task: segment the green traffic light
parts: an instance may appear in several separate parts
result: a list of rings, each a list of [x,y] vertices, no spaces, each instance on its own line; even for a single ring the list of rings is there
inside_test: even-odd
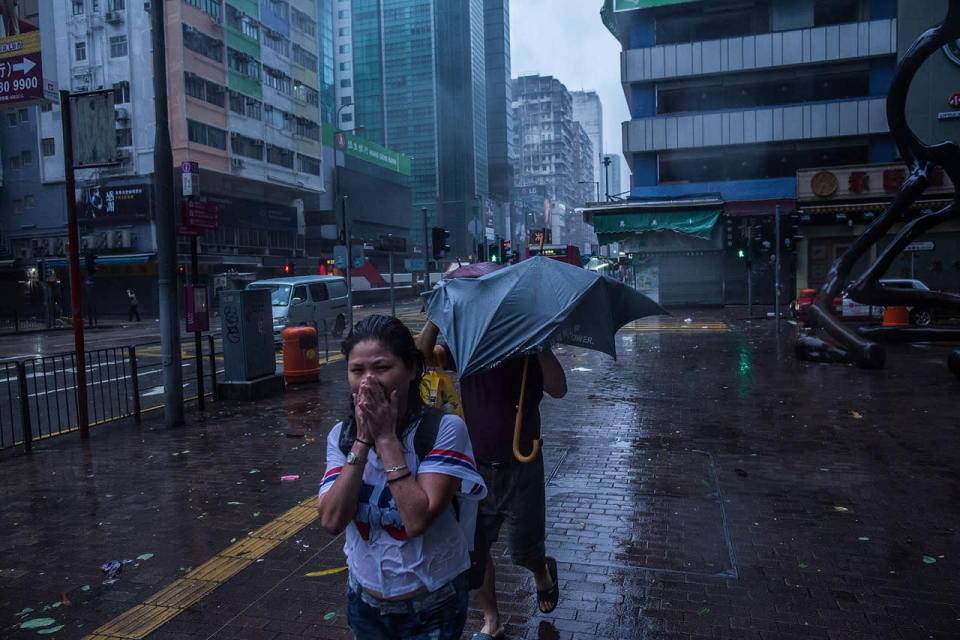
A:
[[[743,249],[739,249],[737,253],[739,259],[740,258],[745,258],[745,252]]]

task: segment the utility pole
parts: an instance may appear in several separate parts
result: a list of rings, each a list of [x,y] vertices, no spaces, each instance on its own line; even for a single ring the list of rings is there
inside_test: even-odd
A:
[[[346,244],[346,268],[345,270],[347,289],[348,321],[348,331],[352,331],[353,327],[352,283],[351,275],[352,261],[352,246],[350,222],[347,207],[348,195],[342,194],[342,205],[343,221]]]
[[[781,211],[779,203],[775,209],[775,240],[776,244],[775,257],[775,306],[776,328],[778,335],[781,329],[780,310],[781,286],[781,227],[780,225]]]
[[[164,417],[167,428],[184,424],[180,335],[178,313],[175,224],[173,214],[173,162],[170,138],[167,99],[164,26],[164,1],[154,0],[150,3],[152,22],[153,80],[155,115],[154,169],[154,199],[158,255],[159,314],[160,318],[162,361],[162,376],[165,395]]]
[[[428,230],[427,208],[423,206],[422,210],[424,243],[425,291],[430,289],[430,277],[429,264],[430,252]]]

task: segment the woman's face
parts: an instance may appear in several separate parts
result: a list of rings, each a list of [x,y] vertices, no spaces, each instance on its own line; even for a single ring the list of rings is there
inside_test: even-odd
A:
[[[378,340],[364,340],[356,344],[350,352],[348,359],[348,378],[352,394],[358,394],[364,381],[367,385],[379,384],[387,399],[393,390],[397,390],[401,416],[405,409],[407,393],[415,377],[414,369],[409,367],[384,344]]]

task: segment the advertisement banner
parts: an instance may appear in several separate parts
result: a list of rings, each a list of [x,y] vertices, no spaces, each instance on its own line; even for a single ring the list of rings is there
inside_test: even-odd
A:
[[[148,219],[150,215],[150,208],[149,185],[144,184],[104,187],[93,187],[85,189],[83,193],[82,206],[78,207],[78,218],[93,222],[97,221],[110,222],[119,222],[123,220]]]
[[[296,233],[298,229],[297,209],[293,207],[277,204],[230,197],[207,195],[206,202],[219,205],[219,217],[225,220],[227,224],[234,227]]]
[[[36,23],[37,13],[30,16],[21,15],[27,2],[0,2],[0,105],[20,104],[38,101],[44,98],[44,88],[41,57],[41,46],[40,31]]]

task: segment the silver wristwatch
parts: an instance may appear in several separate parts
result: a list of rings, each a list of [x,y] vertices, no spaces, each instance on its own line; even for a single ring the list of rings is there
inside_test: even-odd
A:
[[[352,465],[365,465],[367,461],[366,458],[357,457],[352,451],[347,453],[346,459],[346,463]]]

